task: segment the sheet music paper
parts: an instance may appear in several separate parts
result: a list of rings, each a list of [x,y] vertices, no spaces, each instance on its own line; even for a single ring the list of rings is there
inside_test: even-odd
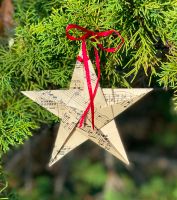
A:
[[[69,89],[67,90],[55,90],[33,91],[23,91],[22,93],[43,107],[57,116],[61,119],[60,125],[56,139],[49,165],[50,166],[52,165],[72,150],[81,144],[89,139],[119,159],[126,164],[129,164],[129,162],[115,123],[114,118],[140,99],[153,89],[117,89],[103,88],[103,89],[99,86],[94,100],[95,112],[95,127],[93,131],[91,121],[91,114],[89,110],[88,114],[83,125],[80,129],[78,125],[80,119],[89,102],[89,95],[86,81],[84,68],[83,63],[77,60],[75,67]],[[90,60],[89,61],[89,66],[91,79],[92,89],[93,90],[95,86],[97,78],[94,69]],[[79,54],[82,58],[81,50]]]

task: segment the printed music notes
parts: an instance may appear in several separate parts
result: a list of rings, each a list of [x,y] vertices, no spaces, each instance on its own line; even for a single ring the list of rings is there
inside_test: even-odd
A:
[[[21,92],[25,95],[43,107],[57,116],[61,119],[60,125],[56,139],[49,165],[50,166],[52,165],[78,146],[89,139],[119,159],[126,164],[129,164],[129,162],[120,137],[115,123],[114,118],[129,107],[140,99],[153,89],[117,89],[103,88],[103,89],[99,86],[94,100],[95,110],[95,126],[93,130],[91,123],[91,115],[89,111],[83,125],[81,128],[78,127],[79,121],[81,117],[89,102],[89,97],[87,85],[83,63],[77,60],[71,81],[70,88],[66,90],[55,90],[33,91],[27,91]],[[89,61],[89,65],[91,80],[92,87],[94,88],[96,83],[97,77],[95,73],[94,69],[90,60]],[[82,57],[81,50],[79,56]]]

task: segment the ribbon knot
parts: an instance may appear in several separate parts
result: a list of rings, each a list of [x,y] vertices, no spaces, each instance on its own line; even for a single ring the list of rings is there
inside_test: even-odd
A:
[[[100,77],[100,60],[98,51],[96,47],[94,47],[94,51],[96,64],[97,72],[97,78],[94,90],[92,90],[92,86],[91,81],[90,72],[88,63],[89,57],[87,53],[86,41],[89,37],[90,38],[92,42],[96,42],[98,48],[102,49],[104,51],[112,53],[118,51],[116,50],[120,49],[124,42],[124,40],[123,38],[118,31],[114,30],[109,30],[101,32],[95,32],[87,29],[75,24],[69,24],[66,28],[66,35],[68,39],[75,41],[82,41],[82,53],[83,59],[79,58],[78,59],[79,61],[84,63],[84,67],[86,76],[87,84],[89,93],[90,101],[82,116],[81,117],[79,124],[79,127],[82,127],[82,125],[90,109],[91,109],[92,125],[93,130],[94,128],[94,98],[95,98],[99,83]],[[117,47],[105,48],[102,44],[98,42],[99,40],[99,38],[106,37],[113,34],[115,34],[120,38],[120,42]],[[72,29],[76,29],[84,33],[83,35],[79,37],[75,37],[69,34],[69,31]]]

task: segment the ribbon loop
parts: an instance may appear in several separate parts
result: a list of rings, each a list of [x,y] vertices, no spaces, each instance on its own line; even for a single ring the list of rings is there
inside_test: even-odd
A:
[[[79,123],[79,127],[81,127],[90,109],[91,109],[92,125],[93,130],[94,128],[94,98],[95,98],[99,83],[100,77],[100,60],[98,51],[96,47],[94,47],[95,58],[96,62],[97,74],[97,79],[94,90],[92,90],[92,85],[91,80],[89,67],[88,63],[89,57],[87,54],[86,41],[89,37],[92,42],[95,42],[99,40],[99,38],[106,37],[111,36],[109,35],[115,34],[119,37],[121,41],[117,47],[105,48],[101,43],[97,43],[97,47],[103,50],[104,51],[112,53],[118,51],[116,50],[120,49],[124,42],[124,40],[123,38],[118,31],[114,30],[109,30],[101,32],[94,32],[78,25],[76,24],[69,24],[66,28],[66,34],[67,38],[73,41],[82,41],[82,52],[83,58],[82,60],[79,56],[78,59],[79,61],[84,63],[84,66],[86,77],[88,89],[89,92],[90,102],[82,115]],[[70,30],[75,29],[76,29],[85,33],[83,35],[79,37],[75,37],[68,33]]]
[[[66,28],[66,32],[67,38],[74,41],[74,40],[77,41],[81,40],[85,40],[94,35],[96,34],[94,32],[82,27],[75,24],[69,24]],[[73,29],[76,29],[81,31],[86,33],[84,34],[83,35],[79,37],[75,37],[69,34],[69,31]]]

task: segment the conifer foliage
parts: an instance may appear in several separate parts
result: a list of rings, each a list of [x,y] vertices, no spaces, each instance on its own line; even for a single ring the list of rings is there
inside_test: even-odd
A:
[[[101,70],[102,74],[101,83],[104,87],[165,87],[177,90],[177,0],[62,0],[64,1],[56,0],[51,1],[45,0],[14,0],[14,19],[16,27],[12,37],[14,41],[13,45],[8,45],[2,44],[0,48],[0,144],[0,150],[1,156],[11,148],[24,143],[28,136],[32,135],[32,131],[40,126],[41,123],[52,123],[57,121],[57,118],[34,103],[22,95],[20,91],[29,90],[68,88],[77,55],[80,48],[80,42],[70,41],[66,38],[65,31],[66,26],[71,23],[80,25],[94,31],[102,31],[110,29],[119,30],[125,41],[124,45],[117,53],[107,53],[100,51],[101,61]],[[101,41],[106,46],[114,46],[118,43],[117,39],[112,36]],[[94,44],[88,41],[88,47],[91,58]],[[82,33],[74,32],[72,33],[78,35]],[[177,101],[177,97],[173,98]]]

